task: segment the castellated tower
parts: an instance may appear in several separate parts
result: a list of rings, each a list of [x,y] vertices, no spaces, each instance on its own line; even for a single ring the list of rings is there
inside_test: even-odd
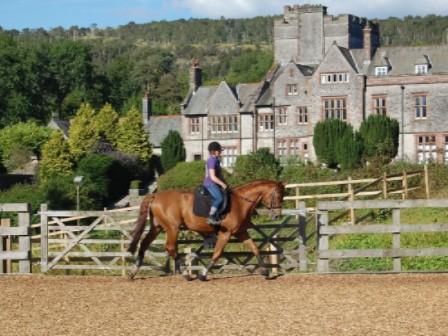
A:
[[[293,7],[289,6],[284,6],[284,17],[274,23],[274,44],[275,62],[282,64],[292,61],[299,64],[308,65],[315,65],[319,64],[326,52],[335,41],[341,46],[350,49],[364,47],[364,30],[367,26],[371,28],[371,34],[368,42],[371,51],[378,47],[379,39],[379,35],[377,26],[366,20],[350,15],[340,15],[337,17],[327,15],[327,7],[320,5],[294,5]]]

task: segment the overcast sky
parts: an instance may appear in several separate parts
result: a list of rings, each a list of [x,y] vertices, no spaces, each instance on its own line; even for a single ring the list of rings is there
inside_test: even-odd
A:
[[[40,28],[47,30],[61,26],[66,29],[75,26],[86,28],[95,23],[99,28],[116,27],[133,22],[140,24],[155,21],[165,20],[170,21],[182,18],[208,18],[213,19],[222,17],[229,18],[249,18],[257,16],[277,15],[282,14],[284,5],[321,4],[328,7],[328,15],[350,14],[369,19],[395,17],[403,18],[408,15],[412,16],[434,14],[448,17],[448,0],[319,0],[315,2],[303,1],[286,2],[282,0],[0,0],[0,26],[7,30],[14,29],[21,30],[25,28],[35,29]]]

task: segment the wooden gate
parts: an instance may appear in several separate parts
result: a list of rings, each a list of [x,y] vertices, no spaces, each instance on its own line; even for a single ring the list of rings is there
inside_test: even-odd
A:
[[[132,268],[134,259],[126,249],[131,240],[131,235],[137,214],[138,207],[107,211],[56,211],[48,210],[46,205],[42,205],[40,213],[41,217],[41,271],[45,273],[51,270],[98,270],[121,271],[123,275]],[[262,251],[262,255],[269,267],[276,271],[280,268],[287,272],[296,269],[303,271],[307,270],[306,240],[306,220],[304,216],[305,210],[283,210],[290,214],[280,224],[267,224],[253,225],[251,229],[251,236]],[[180,255],[186,257],[191,273],[200,269],[209,261],[212,253],[211,246],[199,236],[185,230],[181,232],[178,242]],[[242,249],[243,245],[235,240],[231,240],[225,252],[213,272],[222,272],[228,270],[242,270],[246,272],[251,272],[255,271],[256,262],[251,252]],[[146,252],[144,264],[141,270],[161,271],[167,275],[178,270],[172,269],[170,260],[164,249],[165,239],[158,239],[151,244],[150,250]],[[130,219],[120,218],[126,210]]]
[[[17,213],[18,219],[18,227],[12,227],[3,224],[7,222],[2,220],[2,226],[0,228],[0,273],[9,273],[13,272],[10,261],[19,261],[19,273],[31,273],[31,234],[30,230],[31,216],[31,205],[26,203],[20,204],[0,204],[0,214],[3,212],[12,212]],[[11,240],[13,236],[18,236],[18,249],[12,247]]]

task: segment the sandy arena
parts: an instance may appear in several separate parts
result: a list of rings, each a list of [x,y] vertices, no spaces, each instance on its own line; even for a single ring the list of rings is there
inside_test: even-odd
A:
[[[138,277],[134,282],[119,276],[0,276],[0,327],[2,335],[207,335],[395,335],[448,335],[448,273],[438,274],[361,275],[285,275],[273,280],[266,280],[260,276],[223,276],[211,275],[208,282],[186,281],[180,276],[160,277]]]

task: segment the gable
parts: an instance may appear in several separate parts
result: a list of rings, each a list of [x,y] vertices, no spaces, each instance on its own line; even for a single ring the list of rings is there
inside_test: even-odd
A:
[[[226,82],[222,81],[212,96],[209,102],[209,115],[222,115],[235,114],[239,112],[239,103],[235,93],[231,89]]]
[[[345,48],[341,47],[334,43],[325,55],[322,61],[317,68],[317,72],[336,72],[345,71],[354,74],[358,74],[356,63],[349,50]]]

